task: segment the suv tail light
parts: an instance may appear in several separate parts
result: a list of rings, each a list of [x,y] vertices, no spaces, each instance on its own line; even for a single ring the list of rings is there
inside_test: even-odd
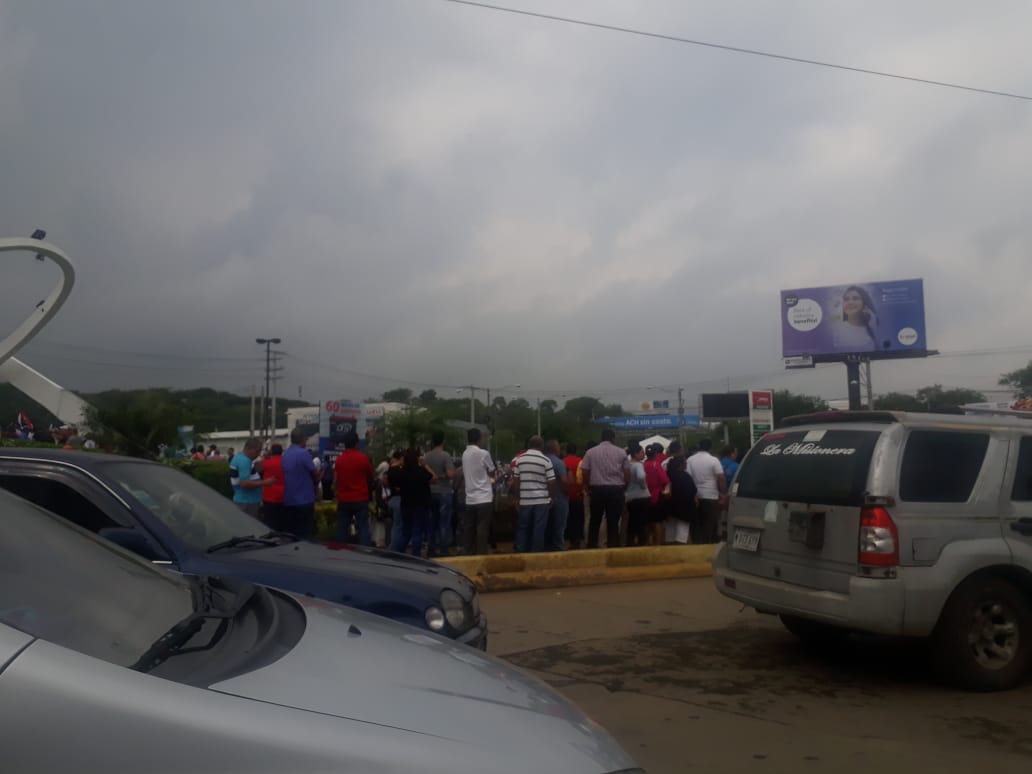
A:
[[[888,511],[881,505],[861,508],[858,548],[858,560],[860,565],[887,567],[897,566],[899,562],[899,542],[897,529]]]

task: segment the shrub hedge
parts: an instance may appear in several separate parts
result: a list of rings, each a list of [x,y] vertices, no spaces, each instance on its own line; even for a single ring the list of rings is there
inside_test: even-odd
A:
[[[182,471],[227,497],[232,498],[232,489],[229,479],[229,466],[228,461],[217,460],[207,461],[183,459],[164,459],[163,462]]]

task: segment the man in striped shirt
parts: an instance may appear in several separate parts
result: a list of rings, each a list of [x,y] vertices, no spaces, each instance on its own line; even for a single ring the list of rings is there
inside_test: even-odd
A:
[[[540,436],[533,436],[529,439],[527,450],[517,458],[513,471],[518,513],[518,520],[515,547],[516,552],[543,551],[552,491],[556,480],[552,463],[542,451],[544,443]]]

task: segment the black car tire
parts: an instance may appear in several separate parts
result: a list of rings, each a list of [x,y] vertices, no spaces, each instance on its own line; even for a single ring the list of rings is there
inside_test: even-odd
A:
[[[980,692],[1008,690],[1022,683],[1032,665],[1032,608],[1024,594],[1010,582],[993,575],[982,575],[968,579],[955,590],[946,604],[932,637],[933,659],[939,672],[946,681],[964,689]]]
[[[789,615],[783,614],[779,616],[785,628],[806,645],[816,647],[828,647],[843,643],[850,635],[850,631],[833,625]]]

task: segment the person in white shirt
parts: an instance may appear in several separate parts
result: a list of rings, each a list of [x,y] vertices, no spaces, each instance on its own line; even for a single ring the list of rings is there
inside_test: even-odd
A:
[[[465,519],[463,527],[463,550],[466,555],[479,554],[487,554],[489,536],[494,507],[494,481],[495,465],[489,452],[480,446],[484,439],[479,428],[470,428],[467,433],[468,444],[462,456],[462,468],[466,500]]]
[[[717,543],[719,538],[719,525],[720,515],[726,496],[727,489],[726,478],[719,460],[710,453],[712,441],[704,438],[699,444],[699,451],[686,459],[687,470],[694,481],[698,492],[698,534],[692,536],[693,543]]]

